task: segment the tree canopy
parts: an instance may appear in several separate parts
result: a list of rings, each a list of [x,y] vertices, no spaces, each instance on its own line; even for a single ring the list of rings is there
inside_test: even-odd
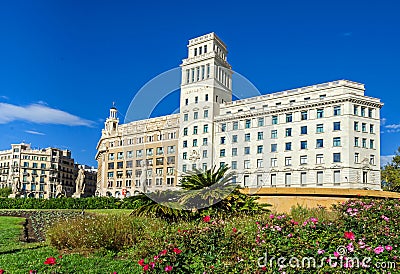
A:
[[[400,146],[397,151],[392,160],[383,167],[381,171],[382,185],[385,190],[400,192]]]

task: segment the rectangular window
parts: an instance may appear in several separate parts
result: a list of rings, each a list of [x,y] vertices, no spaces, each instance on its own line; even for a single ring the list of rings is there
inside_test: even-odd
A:
[[[301,126],[301,134],[307,134],[307,126]]]
[[[277,158],[271,158],[271,167],[276,167],[277,165]]]
[[[301,149],[307,149],[307,141],[301,141],[300,146]]]
[[[375,156],[374,155],[370,155],[370,163],[371,165],[375,165]]]
[[[250,147],[245,147],[244,150],[244,154],[246,155],[250,154]]]
[[[262,175],[257,175],[257,186],[262,186]]]
[[[277,182],[276,178],[276,174],[271,174],[271,178],[270,183],[271,183],[271,187],[276,187],[276,180]]]
[[[202,168],[204,171],[207,170],[207,165],[208,164],[204,163],[202,164]]]
[[[245,160],[244,163],[244,169],[250,169],[250,160]]]
[[[188,114],[184,114],[184,121],[188,121]]]
[[[208,110],[204,110],[204,118],[208,118]]]
[[[238,122],[236,121],[234,122],[233,123],[233,130],[238,130]]]
[[[197,139],[193,139],[193,147],[197,147]]]
[[[221,149],[220,152],[220,157],[225,157],[225,149]]]
[[[244,187],[248,187],[249,185],[249,175],[244,175],[243,179]]]
[[[258,132],[257,136],[257,140],[263,140],[263,132]]]
[[[277,137],[277,130],[271,130],[271,139],[276,139]]]
[[[322,148],[323,146],[323,139],[317,139],[316,142],[316,148]]]
[[[365,117],[365,110],[366,108],[365,107],[361,107],[361,116]]]
[[[195,99],[195,104],[199,103],[198,102],[198,96],[196,96]]]
[[[291,173],[285,173],[285,185],[286,187],[290,187],[291,185]]]
[[[317,171],[317,184],[318,186],[322,186],[323,184],[323,171]]]
[[[368,147],[366,145],[366,138],[363,138],[362,141],[362,147],[364,148]]]
[[[333,145],[334,147],[338,147],[341,146],[341,138],[340,137],[337,137],[333,138]]]
[[[237,168],[237,161],[232,161],[231,164],[231,168],[232,170],[236,170]]]
[[[372,108],[368,108],[368,116],[369,118],[373,118],[373,109]]]
[[[192,78],[191,80],[192,84],[195,80],[195,70],[193,67],[191,70],[191,78]]]
[[[262,168],[263,166],[263,160],[261,159],[257,159],[257,168]]]
[[[300,164],[303,165],[307,164],[307,155],[304,155],[300,156]]]
[[[251,126],[251,120],[249,119],[248,118],[245,122],[245,128],[250,128]]]
[[[186,83],[188,84],[190,81],[190,70],[188,69],[186,69]]]
[[[206,65],[207,71],[207,78],[210,78],[210,64],[208,64]]]
[[[277,150],[277,144],[271,144],[271,152],[276,152]]]
[[[220,144],[225,144],[226,137],[220,137]]]
[[[288,113],[290,114],[286,114],[286,123],[292,122],[293,120],[293,118],[292,113]]]
[[[370,149],[374,149],[374,140],[371,139],[370,142]]]
[[[355,147],[359,147],[359,137],[355,137],[354,140],[354,145]]]
[[[291,166],[292,164],[292,158],[290,157],[285,157],[285,166]]]
[[[324,116],[324,110],[322,109],[317,109],[317,118],[323,118]]]
[[[225,132],[226,130],[226,123],[222,123],[224,124],[221,124],[221,132]]]
[[[374,125],[372,124],[370,124],[370,133],[374,133]]]
[[[208,157],[207,152],[207,150],[203,150],[203,158],[207,158]]]
[[[183,165],[182,166],[182,171],[185,172],[187,171],[187,165],[185,164]]]
[[[323,133],[324,132],[323,125],[324,124],[317,124],[316,127],[316,132],[319,133]]]
[[[263,145],[258,145],[257,148],[257,153],[259,154],[263,153]]]
[[[187,140],[183,141],[183,147],[186,148],[187,146],[187,141],[185,141]]]
[[[359,163],[359,153],[355,153],[354,157],[354,161],[355,163]]]
[[[338,163],[336,162],[341,162],[341,154],[339,153],[333,153],[333,162]]]
[[[250,141],[250,133],[246,133],[245,136],[245,141]]]
[[[292,128],[286,128],[285,132],[285,136],[288,137],[292,136]]]
[[[302,111],[301,114],[301,120],[307,120],[308,118],[308,112],[306,111]]]
[[[300,185],[303,186],[307,184],[306,175],[308,174],[305,172],[301,172],[300,177]]]
[[[204,80],[205,78],[205,67],[203,64],[201,67],[201,79]]]
[[[182,157],[185,161],[187,158],[187,152],[183,152]]]
[[[258,118],[258,125],[259,127],[264,126],[264,118]]]
[[[339,106],[335,106],[333,110],[333,114],[334,116],[338,116],[341,115],[341,107]]]
[[[333,122],[333,130],[336,131],[340,130],[340,122]]]
[[[359,131],[359,123],[358,122],[354,122],[354,129],[355,131]]]
[[[316,157],[316,164],[323,164],[324,162],[324,158],[323,154],[317,154]]]
[[[334,171],[334,185],[340,185],[340,171]]]
[[[197,120],[198,118],[198,112],[194,112],[194,120]]]
[[[203,138],[203,145],[206,145],[204,146],[208,145],[208,138]]]
[[[232,138],[232,143],[236,143],[238,140],[238,136],[237,135],[233,135]]]
[[[358,106],[354,105],[353,110],[354,110],[353,113],[354,115],[358,115]]]
[[[272,116],[272,124],[278,124],[278,116]]]
[[[237,156],[237,148],[232,148],[232,156]]]
[[[203,133],[208,133],[208,124],[207,124],[203,126]]]
[[[292,143],[291,142],[287,142],[286,144],[285,142],[285,150],[288,151],[292,150]]]

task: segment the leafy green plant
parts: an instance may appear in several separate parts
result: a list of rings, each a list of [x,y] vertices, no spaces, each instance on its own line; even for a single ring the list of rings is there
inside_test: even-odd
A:
[[[8,187],[6,188],[0,188],[0,197],[5,197],[5,198],[9,196],[12,192],[12,189]]]

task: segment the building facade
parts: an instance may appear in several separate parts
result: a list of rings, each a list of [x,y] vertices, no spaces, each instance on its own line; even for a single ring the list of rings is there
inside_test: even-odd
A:
[[[191,169],[208,169],[214,166],[227,165],[236,172],[235,181],[245,187],[327,187],[369,189],[380,189],[380,109],[383,105],[379,99],[364,95],[364,85],[346,80],[341,80],[269,94],[232,102],[232,71],[227,59],[227,46],[213,33],[189,40],[188,56],[182,63],[180,110],[178,114],[138,121],[120,125],[117,116],[117,110],[113,107],[103,129],[96,157],[99,169],[98,188],[103,195],[121,196],[125,194],[174,187],[182,174]],[[158,158],[146,153],[147,149],[160,149],[164,152],[169,147],[174,147],[172,155],[160,154]],[[165,172],[156,185],[157,169]],[[168,183],[168,169],[173,172],[173,181]],[[166,159],[173,156],[173,164]],[[147,182],[147,189],[141,182]]]
[[[45,198],[52,198],[62,196],[71,197],[75,190],[75,181],[77,170],[77,166],[71,156],[71,151],[56,148],[34,149],[28,144],[20,143],[22,144],[12,144],[10,150],[6,150],[0,151],[0,188],[11,187],[13,190],[14,197]],[[87,190],[85,190],[85,196],[93,196],[94,194],[97,179],[93,177],[95,175],[94,171],[87,171]]]

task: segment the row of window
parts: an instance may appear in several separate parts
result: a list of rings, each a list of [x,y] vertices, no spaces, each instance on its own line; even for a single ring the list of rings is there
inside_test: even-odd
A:
[[[203,65],[195,67],[190,69],[186,69],[186,84],[193,83],[202,80],[211,78],[210,77],[210,64],[205,64],[207,65]]]
[[[148,159],[144,160],[136,160],[136,167],[149,166],[153,166],[153,159]],[[115,167],[118,169],[123,169],[124,167],[124,162],[122,161],[118,161],[120,162],[116,162],[116,166],[114,162],[109,162],[108,165],[108,169],[115,169]],[[165,159],[164,157],[160,157],[155,159],[155,165],[164,165]],[[175,156],[168,156],[170,157],[166,157],[166,162],[168,165],[173,164],[175,164]],[[133,161],[126,161],[125,163],[125,167],[128,168],[132,168],[133,166]]]
[[[149,148],[145,150],[146,156],[153,156],[154,154],[154,150],[153,148]],[[140,150],[136,150],[136,157],[138,158],[143,157],[144,153],[144,150],[142,149],[138,149]],[[167,149],[167,154],[171,154],[175,153],[175,146],[168,146]],[[157,147],[156,150],[156,155],[163,155],[164,153],[164,148],[162,147]],[[120,160],[124,159],[124,152],[118,152],[117,155],[117,159]],[[126,158],[133,158],[133,151],[127,151],[126,154]],[[115,158],[115,153],[109,153],[108,156],[108,160],[114,160]]]
[[[125,180],[125,185],[123,185],[123,181],[122,180],[118,180],[114,183],[116,183],[116,188],[123,188],[121,187],[131,188],[132,186],[132,180],[128,180]],[[174,184],[174,179],[176,179],[172,177],[168,177],[167,179],[166,177],[166,185],[169,186],[173,186]],[[155,186],[161,186],[165,183],[163,183],[163,178],[155,178]],[[146,186],[151,187],[153,182],[152,178],[148,178],[147,180],[146,178]],[[109,188],[113,188],[114,182],[112,181],[108,181],[107,183],[107,187]],[[135,180],[135,187],[141,187],[141,181],[139,180]]]
[[[196,111],[194,112],[193,113],[193,119],[196,120],[199,118],[199,113],[200,112]],[[209,117],[209,113],[208,110],[204,110],[203,114],[203,118],[207,118]],[[190,114],[186,113],[185,112],[183,120],[186,121],[188,121],[189,117],[189,115]]]
[[[204,54],[207,53],[207,45],[203,45],[205,46],[201,46],[197,48],[194,48],[194,56],[201,55],[204,53]]]
[[[341,153],[332,153],[332,163],[341,163]],[[308,155],[300,155],[299,160],[299,165],[308,165]],[[315,158],[315,164],[324,164],[324,154],[317,154]],[[284,157],[284,166],[293,166],[292,157]],[[278,158],[270,158],[270,167],[278,167]],[[264,159],[256,159],[256,168],[264,168]],[[248,169],[252,168],[251,164],[251,160],[243,160],[243,168]],[[238,169],[238,161],[231,161],[231,168],[234,170]],[[375,165],[375,155],[370,155],[369,162],[371,165]],[[359,164],[359,153],[355,153],[354,162]],[[220,167],[226,164],[225,162],[220,162]]]
[[[111,147],[115,147],[129,145],[138,144],[142,144],[148,142],[160,141],[165,140],[172,140],[177,138],[177,136],[176,132],[169,132],[171,133],[163,134],[158,134],[156,139],[154,136],[145,136],[134,138],[128,138],[121,140],[115,141],[111,141],[108,143],[110,148]]]
[[[133,170],[126,170],[126,172],[120,171],[115,172],[113,171],[108,171],[107,176],[109,178],[114,178],[114,175],[116,175],[116,178],[123,178],[124,176],[127,178],[132,178],[133,174]],[[162,168],[156,168],[155,171],[155,176],[163,176],[164,172],[164,169]],[[167,175],[174,175],[174,167],[167,167],[166,174]],[[136,169],[135,172],[135,177],[141,177],[142,173],[142,170],[140,169]],[[153,176],[153,170],[151,169],[147,169],[146,172],[146,176],[149,177]]]
[[[309,111],[301,111],[300,114],[300,119],[301,121],[308,120],[309,118]],[[289,123],[294,122],[293,113],[288,113],[284,115],[286,116],[284,122]],[[316,110],[316,117],[317,119],[325,117],[324,110],[323,108]],[[341,115],[341,107],[339,106],[334,106],[333,109],[333,116],[337,116]],[[278,115],[275,115],[271,116],[271,123],[272,125],[280,123],[279,122],[279,117]],[[264,126],[265,122],[264,118],[262,117],[261,117],[257,119],[257,126],[259,127]],[[245,121],[244,128],[251,128],[252,126],[252,120],[250,119],[246,119]],[[232,124],[232,129],[235,130],[239,129],[239,122],[235,120]],[[220,127],[222,132],[226,131],[226,123],[222,123]],[[372,114],[373,109],[369,109],[368,112],[371,116],[368,116],[372,118]],[[365,106],[364,108],[363,107],[365,113]],[[362,115],[360,116],[364,116],[366,115]]]

